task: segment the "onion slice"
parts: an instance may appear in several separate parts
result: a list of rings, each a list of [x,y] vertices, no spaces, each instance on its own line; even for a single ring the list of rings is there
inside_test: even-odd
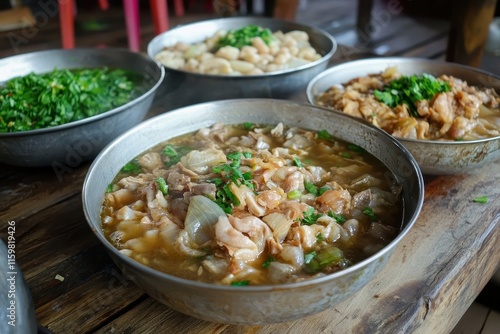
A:
[[[226,216],[226,214],[215,202],[204,196],[198,195],[190,197],[190,203],[188,207],[186,218],[184,222],[185,228],[191,240],[198,245],[202,245],[215,237],[214,227],[220,216]]]

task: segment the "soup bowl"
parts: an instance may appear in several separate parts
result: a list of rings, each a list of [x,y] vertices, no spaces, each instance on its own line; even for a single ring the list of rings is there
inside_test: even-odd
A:
[[[458,64],[435,60],[415,58],[387,57],[358,60],[331,67],[315,77],[308,85],[306,90],[307,98],[310,103],[315,104],[317,97],[331,87],[347,82],[354,78],[382,72],[388,67],[395,66],[401,74],[408,75],[427,73],[437,77],[444,74],[453,76],[466,81],[470,85],[495,88],[496,92],[500,92],[500,77],[496,75],[474,68]],[[488,164],[500,159],[500,136],[474,140],[461,141],[420,140],[404,138],[397,138],[410,152],[415,158],[424,174],[435,175],[441,175],[473,172],[475,168]],[[331,109],[335,112],[342,112],[335,110]]]
[[[293,68],[256,75],[218,75],[202,74],[165,67],[166,77],[159,90],[164,106],[171,109],[196,103],[226,99],[245,98],[286,98],[299,91],[303,91],[311,79],[326,68],[337,47],[336,42],[332,36],[324,30],[311,26],[293,22],[261,17],[232,17],[207,20],[179,26],[157,36],[148,43],[147,54],[154,59],[158,53],[166,47],[175,45],[178,41],[189,44],[200,43],[220,30],[238,29],[250,25],[255,25],[267,28],[274,32],[280,30],[286,33],[293,30],[299,30],[308,33],[310,45],[323,57],[312,62]]]
[[[416,220],[423,202],[424,189],[422,175],[415,161],[405,148],[392,137],[379,129],[357,119],[343,114],[337,114],[322,108],[283,100],[265,99],[241,99],[210,102],[177,109],[148,120],[128,131],[108,145],[93,162],[85,179],[82,192],[84,213],[91,229],[123,272],[127,276],[154,298],[175,310],[200,319],[221,323],[254,325],[284,322],[314,314],[331,307],[357,292],[382,269],[398,244],[404,241],[404,236],[410,231]],[[313,130],[327,130],[338,138],[363,147],[388,167],[394,179],[402,188],[403,214],[400,231],[394,240],[370,257],[352,266],[332,274],[292,283],[256,286],[229,286],[198,282],[173,276],[148,267],[124,255],[110,243],[103,233],[100,216],[106,188],[125,164],[144,151],[166,140],[210,126],[216,123],[240,124],[246,122],[265,124],[283,124]]]
[[[106,48],[81,48],[83,49],[61,50],[57,49],[27,53],[5,58],[0,60],[0,84],[4,83],[13,78],[24,76],[30,73],[42,74],[50,72],[56,69],[75,69],[100,68],[104,67],[124,69],[138,74],[138,96],[123,105],[93,116],[61,125],[33,130],[14,132],[0,133],[0,162],[16,166],[35,167],[42,167],[51,166],[58,174],[76,166],[82,162],[94,158],[104,146],[120,134],[143,120],[146,116],[153,101],[156,91],[164,77],[163,67],[146,56],[126,50]]]

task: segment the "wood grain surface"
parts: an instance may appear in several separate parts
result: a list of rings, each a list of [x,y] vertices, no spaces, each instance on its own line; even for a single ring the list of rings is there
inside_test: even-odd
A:
[[[500,166],[495,163],[468,174],[425,178],[425,203],[415,226],[403,240],[382,272],[371,282],[349,300],[319,314],[288,323],[256,327],[221,325],[190,318],[156,302],[123,277],[92,233],[83,216],[80,191],[88,165],[80,166],[60,184],[51,169],[22,169],[0,165],[2,206],[0,226],[0,236],[5,241],[8,221],[16,220],[17,261],[23,271],[35,303],[37,319],[41,325],[56,333],[87,333],[96,331],[102,333],[144,333],[158,330],[171,333],[311,333],[410,333],[447,333],[457,322],[495,271],[500,261]],[[473,198],[484,194],[490,199],[487,204],[474,203]]]

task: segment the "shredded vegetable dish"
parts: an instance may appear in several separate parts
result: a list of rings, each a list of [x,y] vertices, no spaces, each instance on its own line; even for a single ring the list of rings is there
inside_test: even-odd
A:
[[[452,76],[444,75],[436,78],[428,74],[405,76],[398,72],[397,68],[389,67],[384,72],[356,78],[339,86],[333,86],[316,98],[316,104],[342,111],[353,116],[362,118],[383,129],[396,137],[423,140],[444,140],[453,141],[472,140],[500,136],[500,97],[494,89],[468,85],[465,81]]]
[[[310,131],[281,124],[270,126],[246,123],[238,125],[219,124],[165,142],[147,151],[125,165],[107,189],[101,212],[101,221],[104,234],[112,244],[124,254],[148,266],[172,275],[198,281],[227,285],[259,285],[295,282],[332,273],[352,265],[374,254],[395,238],[400,230],[402,219],[401,187],[386,167],[362,148],[337,139],[326,131]]]
[[[96,68],[92,69],[55,69],[49,73],[41,74],[31,73],[25,76],[11,79],[0,89],[0,133],[32,130],[56,126],[75,121],[99,114],[122,105],[132,100],[137,95],[136,82],[139,75],[126,70],[105,68]]]

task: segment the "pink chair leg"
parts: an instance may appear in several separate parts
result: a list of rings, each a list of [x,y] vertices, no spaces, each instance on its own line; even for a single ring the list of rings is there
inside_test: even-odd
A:
[[[74,4],[73,0],[58,0],[59,6],[59,10],[60,24],[62,44],[63,49],[71,49],[75,47],[74,24]]]
[[[167,0],[150,0],[151,13],[152,13],[155,29],[156,35],[168,30],[169,25],[168,20],[168,11]]]
[[[184,7],[183,0],[174,0],[174,9],[176,16],[184,16],[185,12],[184,11]]]
[[[99,5],[101,10],[107,10],[109,8],[109,4],[107,0],[99,0]]]
[[[126,21],[128,40],[129,49],[134,52],[138,52],[140,49],[140,33],[139,10],[139,5],[138,0],[123,0]]]

